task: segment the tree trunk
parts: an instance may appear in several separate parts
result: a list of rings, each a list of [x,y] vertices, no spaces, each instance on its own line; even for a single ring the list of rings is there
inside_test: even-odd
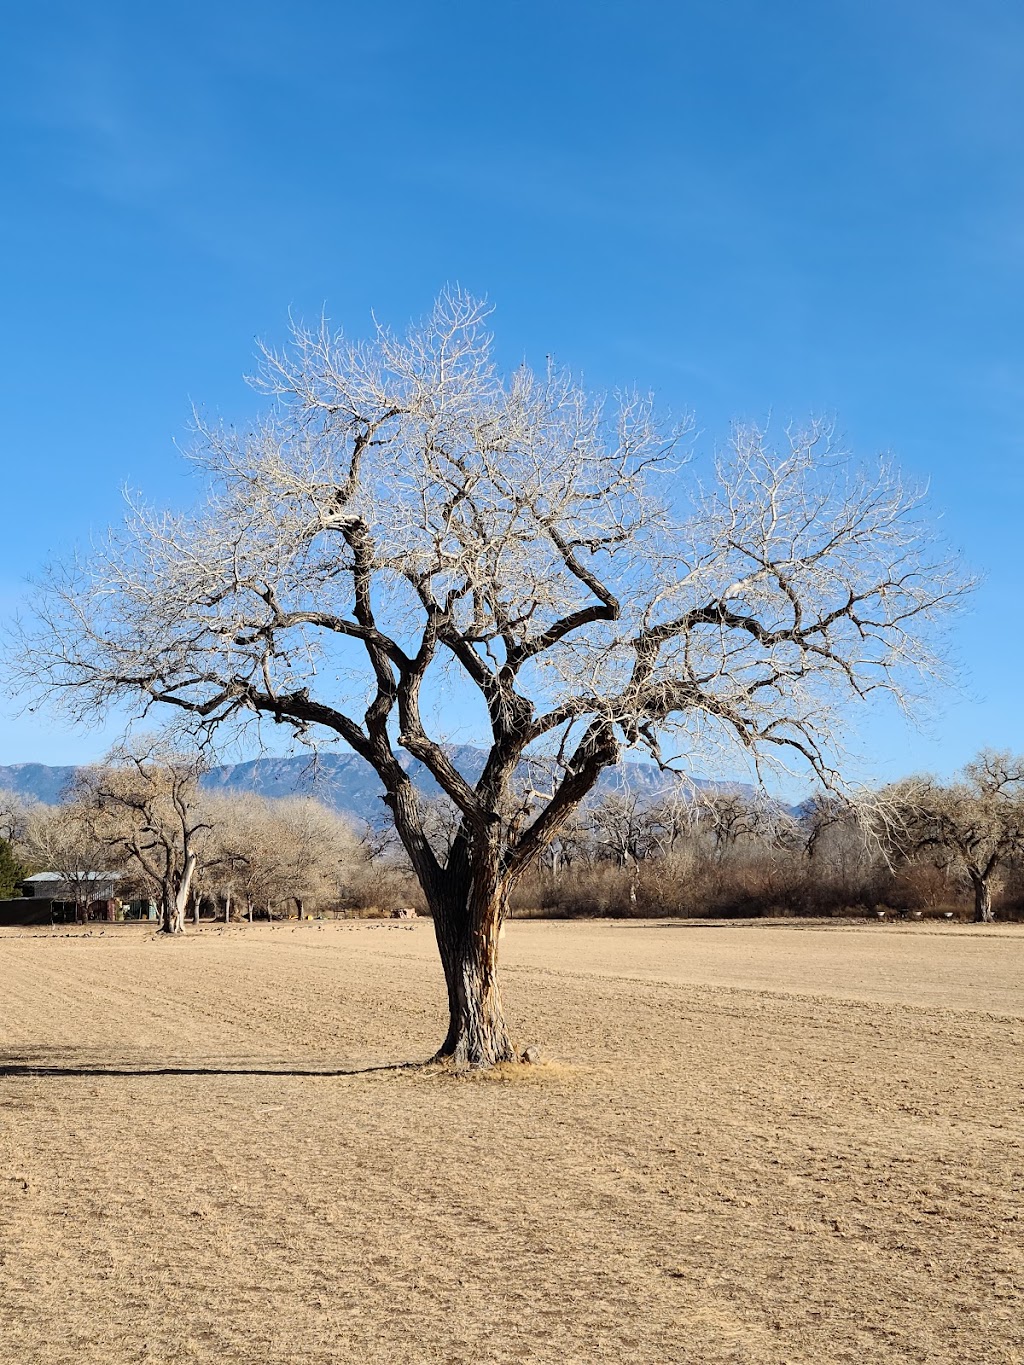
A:
[[[504,906],[504,892],[491,875],[473,876],[467,893],[443,895],[431,906],[438,945],[446,978],[449,1003],[449,1026],[447,1036],[434,1059],[479,1066],[517,1060],[505,1021],[497,978],[498,938]]]
[[[224,920],[225,924],[230,923],[232,899],[230,890],[225,896]]]
[[[164,913],[160,931],[170,934],[182,934],[184,930],[185,913],[187,908],[192,880],[197,861],[196,856],[190,853],[187,857],[179,885],[175,893],[166,887],[164,894]]]
[[[975,923],[994,923],[990,883],[988,878],[972,873],[971,877],[974,893],[975,906],[973,919]]]
[[[172,935],[184,933],[184,907],[179,908],[176,899],[170,899],[164,898],[163,913],[160,926],[160,932]]]

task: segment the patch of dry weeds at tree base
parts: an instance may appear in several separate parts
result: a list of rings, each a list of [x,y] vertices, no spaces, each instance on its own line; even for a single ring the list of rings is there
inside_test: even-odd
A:
[[[520,1039],[538,1042],[557,1062],[448,1075],[422,1065],[444,1033],[443,986],[428,924],[394,931],[340,925],[205,934],[160,946],[141,932],[99,939],[0,936],[0,1359],[5,1365],[177,1361],[256,1365],[433,1362],[949,1362],[991,1365],[1024,1360],[1021,1143],[1023,935],[784,932],[766,928],[690,933],[664,926],[514,924],[507,935],[504,995]]]
[[[446,1072],[449,1078],[465,1082],[506,1085],[546,1085],[562,1083],[579,1078],[586,1074],[586,1068],[553,1061],[543,1061],[531,1064],[519,1061],[498,1063],[491,1066],[432,1067],[430,1071]]]

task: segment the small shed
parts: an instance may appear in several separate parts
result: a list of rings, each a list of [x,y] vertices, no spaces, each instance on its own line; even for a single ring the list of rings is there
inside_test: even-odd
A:
[[[73,923],[82,919],[115,920],[120,905],[116,893],[122,874],[115,871],[84,871],[73,876],[58,872],[43,871],[24,879],[20,884],[24,902],[23,918],[9,918],[17,913],[18,901],[5,902],[5,923]]]
[[[121,881],[122,873],[114,871],[84,871],[72,877],[58,872],[42,871],[26,878],[19,884],[24,897],[41,897],[47,899],[78,899],[80,895],[87,893],[90,899],[109,899],[115,897],[117,885]]]

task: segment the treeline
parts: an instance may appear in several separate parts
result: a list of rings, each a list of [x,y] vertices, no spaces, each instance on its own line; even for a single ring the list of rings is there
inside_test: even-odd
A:
[[[408,876],[394,860],[379,857],[380,841],[369,832],[359,833],[344,818],[311,797],[272,800],[252,794],[212,794],[199,786],[204,766],[199,758],[152,745],[141,750],[118,750],[107,763],[81,770],[59,806],[23,802],[10,793],[0,793],[0,896],[16,895],[18,883],[35,870],[56,873],[84,918],[96,895],[97,873],[116,873],[118,900],[147,899],[156,903],[162,926],[179,931],[186,918],[263,919],[369,910],[407,899]]]
[[[580,808],[514,890],[510,911],[520,916],[726,916],[890,914],[1019,918],[1024,910],[1024,760],[987,750],[952,784],[918,777],[848,800],[824,793],[794,811],[748,791],[681,788],[654,803],[629,790],[605,795]],[[163,926],[179,931],[187,917],[230,920],[389,911],[401,905],[424,905],[394,832],[353,825],[309,796],[273,800],[249,794],[212,794],[201,790],[202,761],[152,744],[140,750],[121,749],[106,763],[80,772],[61,806],[28,805],[0,792],[0,896],[11,895],[24,875],[37,868],[57,873],[85,910],[94,894],[97,872],[117,872],[119,899],[136,896],[156,901]],[[443,801],[426,802],[427,834],[440,855],[459,833],[459,814]],[[507,818],[524,819],[524,806]]]
[[[681,812],[663,805],[637,809],[631,795],[608,797],[585,816],[576,830],[516,889],[514,912],[555,916],[725,917],[952,914],[966,916],[972,908],[964,879],[952,865],[928,857],[892,859],[852,808],[833,811],[825,800],[794,816],[742,795],[720,794],[699,796]]]
[[[515,909],[551,915],[730,916],[871,914],[968,916],[978,922],[1024,915],[1024,760],[1004,752],[984,751],[949,785],[918,776],[847,800],[823,793],[793,812],[761,795],[724,791],[688,792],[648,805],[629,792],[609,795],[582,812],[517,891]]]

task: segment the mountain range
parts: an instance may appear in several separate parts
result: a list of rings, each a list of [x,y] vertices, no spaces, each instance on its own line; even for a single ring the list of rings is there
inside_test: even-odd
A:
[[[371,825],[384,822],[383,787],[371,767],[357,755],[328,753],[315,756],[304,754],[282,757],[262,756],[249,761],[212,767],[204,776],[201,785],[214,792],[251,792],[274,798],[310,794],[336,810]],[[0,788],[15,792],[19,797],[56,805],[79,770],[75,767],[26,763],[0,767]],[[625,762],[602,773],[597,788],[598,795],[615,789],[637,793],[645,803],[657,800],[675,787],[677,778],[649,763]],[[456,767],[472,783],[480,776],[486,755],[485,750],[469,745],[450,746],[448,753]],[[431,776],[414,758],[405,755],[402,762],[423,794],[434,797],[440,792]],[[697,787],[750,791],[745,785],[697,780]]]

